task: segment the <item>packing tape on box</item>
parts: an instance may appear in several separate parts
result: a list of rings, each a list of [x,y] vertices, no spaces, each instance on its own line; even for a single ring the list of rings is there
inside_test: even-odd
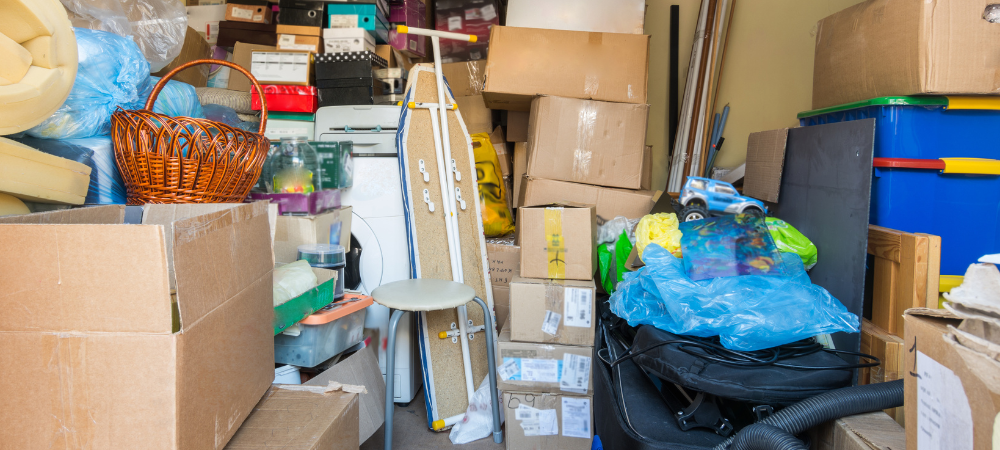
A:
[[[476,61],[470,61],[465,64],[468,72],[470,83],[470,89],[475,93],[472,95],[480,95],[484,88],[484,83],[485,77]]]
[[[564,240],[562,224],[562,218],[563,208],[559,207],[551,207],[545,209],[544,214],[545,226],[544,224],[548,266],[547,271],[549,279],[564,279],[566,266],[565,255],[566,250]]]
[[[597,115],[597,102],[584,102],[585,104],[579,111],[577,137],[577,147],[574,152],[574,156],[572,170],[572,176],[575,181],[585,181],[590,174],[593,154],[593,144]]]

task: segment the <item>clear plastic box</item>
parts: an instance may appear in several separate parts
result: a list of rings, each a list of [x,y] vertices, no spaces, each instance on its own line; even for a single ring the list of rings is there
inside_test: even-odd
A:
[[[371,297],[348,293],[343,300],[330,304],[302,320],[298,325],[301,331],[297,337],[282,333],[275,336],[275,362],[302,367],[313,367],[355,345],[362,341],[367,307],[374,303]]]

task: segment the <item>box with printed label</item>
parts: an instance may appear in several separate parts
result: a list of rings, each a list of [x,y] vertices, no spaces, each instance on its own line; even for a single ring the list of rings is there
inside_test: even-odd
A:
[[[503,396],[503,404],[506,423],[506,432],[507,450],[555,449],[564,450],[590,450],[593,438],[593,397],[550,394],[504,392]]]
[[[579,394],[593,395],[592,368],[593,347],[584,346],[556,345],[537,343],[517,342],[511,341],[510,322],[504,325],[499,337],[498,346],[500,357],[498,361],[498,387],[501,391]]]
[[[356,28],[343,27],[339,28],[328,28],[323,30],[324,47],[325,53],[361,52],[366,51],[374,52],[376,48],[374,37],[362,28]]]
[[[591,280],[596,266],[596,215],[594,207],[560,206],[519,207],[516,224],[517,242],[521,247],[521,276],[528,278]]]
[[[285,34],[280,34],[278,37],[277,46],[278,50],[285,51],[304,51],[316,53],[321,53],[323,46],[323,40],[316,36],[309,36]]]
[[[298,255],[298,246],[306,244],[338,244],[344,246],[346,251],[350,249],[352,209],[349,205],[339,209],[316,215],[304,216],[278,216],[275,229],[274,246],[274,254],[275,262],[282,263],[296,262]]]
[[[311,54],[307,52],[279,52],[253,51],[250,72],[262,84],[287,85],[296,85],[309,86],[312,73]]]
[[[226,14],[225,19],[228,21],[235,21],[256,23],[271,24],[272,12],[270,5],[266,4],[262,5],[251,5],[230,3],[226,5]]]
[[[519,277],[514,277],[510,283],[510,312],[509,316],[511,339],[517,342],[555,343],[568,345],[593,346],[596,320],[595,313],[595,299],[596,287],[594,281],[532,279]]]

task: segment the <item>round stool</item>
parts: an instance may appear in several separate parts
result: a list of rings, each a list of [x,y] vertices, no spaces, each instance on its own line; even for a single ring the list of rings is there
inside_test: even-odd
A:
[[[386,402],[384,431],[385,435],[385,450],[392,450],[392,427],[394,396],[392,379],[395,367],[395,347],[398,322],[405,312],[433,311],[457,308],[471,301],[478,303],[483,310],[486,325],[487,351],[489,367],[488,373],[490,384],[492,409],[494,424],[494,442],[502,443],[502,434],[500,428],[500,416],[496,377],[496,361],[494,351],[494,337],[495,331],[491,313],[486,303],[475,295],[474,289],[458,282],[434,279],[409,279],[393,282],[376,288],[372,293],[374,301],[393,310],[389,325],[386,359]]]

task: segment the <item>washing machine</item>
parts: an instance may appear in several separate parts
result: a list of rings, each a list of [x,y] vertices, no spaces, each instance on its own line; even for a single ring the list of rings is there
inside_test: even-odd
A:
[[[351,206],[353,210],[350,251],[347,256],[348,266],[345,271],[345,288],[356,290],[368,295],[378,286],[399,280],[410,278],[411,269],[405,227],[404,211],[395,138],[401,107],[393,105],[372,105],[368,106],[339,106],[319,108],[316,114],[316,141],[353,141],[353,186],[342,191],[342,204]],[[415,314],[406,313],[398,326],[395,366],[395,373],[393,377],[395,403],[410,403],[422,386],[422,377]],[[390,310],[376,303],[368,308],[365,327],[379,330],[379,365],[385,376],[385,358]]]

